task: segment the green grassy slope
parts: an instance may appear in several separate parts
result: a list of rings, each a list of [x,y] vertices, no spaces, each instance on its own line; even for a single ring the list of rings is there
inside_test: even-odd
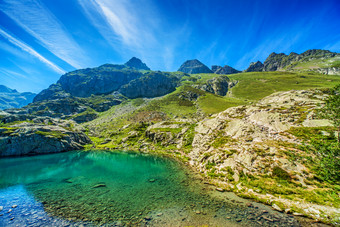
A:
[[[191,87],[191,85],[202,84],[208,80],[221,75],[211,74],[197,74],[183,77],[182,86],[178,87],[175,91],[167,95],[151,100],[141,99],[137,99],[126,101],[119,105],[113,107],[109,110],[100,114],[99,118],[84,125],[96,129],[100,136],[105,137],[117,136],[117,130],[123,126],[129,124],[134,124],[140,122],[145,122],[167,120],[179,118],[187,118],[197,120],[202,117],[217,113],[234,106],[245,105],[258,100],[275,92],[293,90],[291,89],[300,90],[316,88],[330,88],[340,83],[340,76],[333,76],[314,73],[262,72],[254,72],[250,73],[244,73],[228,75],[231,81],[237,80],[238,84],[231,89],[230,93],[225,97],[216,95],[197,89]],[[183,98],[187,93],[193,93],[198,95],[199,97],[196,101]]]
[[[302,90],[316,88],[327,88],[332,87],[340,83],[340,76],[332,75],[334,76],[308,72],[310,73],[300,73],[278,72],[251,72],[249,73],[234,74],[229,76],[230,80],[238,80],[239,82],[232,90],[232,95],[237,98],[243,99],[254,100],[258,100],[263,98],[275,92],[293,90]]]

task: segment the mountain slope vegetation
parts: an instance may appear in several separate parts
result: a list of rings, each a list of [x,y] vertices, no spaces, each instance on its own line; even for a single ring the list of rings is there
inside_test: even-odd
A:
[[[337,140],[337,126],[323,110],[329,103],[332,97],[338,97],[339,91],[330,89],[340,84],[337,61],[338,54],[327,51],[312,50],[299,54],[271,54],[263,64],[259,62],[251,66],[250,72],[238,72],[226,75],[214,73],[199,61],[189,61],[182,65],[183,72],[166,72],[152,71],[139,59],[134,58],[124,65],[107,64],[96,68],[78,70],[63,75],[58,82],[40,93],[30,105],[20,109],[12,109],[0,113],[2,123],[0,127],[2,142],[17,138],[17,133],[35,125],[47,131],[34,137],[55,141],[62,140],[64,131],[75,136],[71,142],[86,148],[133,150],[142,152],[163,154],[177,158],[202,175],[207,183],[214,185],[221,191],[225,190],[234,192],[241,196],[265,203],[280,211],[297,215],[303,215],[328,223],[338,224],[340,217],[340,185],[338,177],[339,167],[339,144]],[[319,71],[330,67],[335,69],[326,73]],[[332,107],[335,111],[340,108],[337,101]],[[299,68],[302,64],[310,65],[305,68]],[[84,147],[82,141],[89,141]],[[48,132],[54,132],[49,137]]]

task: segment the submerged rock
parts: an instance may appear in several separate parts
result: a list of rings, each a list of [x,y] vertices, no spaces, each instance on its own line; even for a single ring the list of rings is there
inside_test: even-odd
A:
[[[100,183],[95,185],[91,188],[97,188],[106,187],[106,184],[102,183]]]

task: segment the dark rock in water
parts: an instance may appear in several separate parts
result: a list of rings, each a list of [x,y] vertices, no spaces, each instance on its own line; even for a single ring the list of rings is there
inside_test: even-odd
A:
[[[239,73],[241,72],[227,65],[223,66],[225,67],[217,66],[212,66],[212,71],[216,74],[222,74],[226,75],[231,74]]]
[[[182,64],[178,70],[179,71],[186,73],[192,74],[205,73],[214,73],[209,68],[198,60],[196,59],[192,60],[188,60]]]
[[[125,63],[126,66],[139,70],[150,70],[150,68],[144,63],[139,59],[135,57],[132,57],[129,61]]]
[[[97,184],[92,187],[93,188],[97,188],[106,187],[106,184],[102,183],[98,184]]]
[[[72,179],[70,178],[66,179],[64,179],[64,182],[69,183],[73,183]]]
[[[264,66],[263,63],[262,63],[259,61],[255,62],[252,62],[249,66],[245,71],[246,72],[259,72],[263,71]]]
[[[19,108],[28,104],[32,102],[34,97],[36,96],[36,94],[29,92],[25,92],[21,93],[14,89],[11,89],[3,85],[0,85],[0,110],[4,109],[15,108]]]
[[[148,221],[152,219],[151,218],[150,216],[146,216],[144,219]]]

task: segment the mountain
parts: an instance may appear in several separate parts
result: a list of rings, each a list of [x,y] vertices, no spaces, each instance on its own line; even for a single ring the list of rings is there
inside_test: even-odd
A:
[[[206,73],[213,73],[209,68],[198,60],[196,59],[192,60],[188,60],[182,64],[178,70],[176,71],[178,71],[191,74]]]
[[[259,61],[255,62],[250,63],[249,67],[243,72],[258,72],[263,71],[263,67],[264,67],[263,63]]]
[[[224,66],[224,67],[213,65],[212,68],[213,73],[218,74],[223,74],[225,75],[230,74],[239,73],[241,72],[227,65]]]
[[[150,68],[144,63],[139,59],[135,57],[132,57],[129,61],[125,63],[126,66],[139,70],[150,70]]]
[[[140,60],[134,57],[126,63],[122,65],[112,64],[105,64],[99,67],[82,69],[76,70],[62,75],[55,85],[53,84],[48,88],[39,93],[34,99],[34,103],[21,110],[23,114],[32,114],[41,116],[56,117],[63,119],[72,119],[77,122],[81,123],[92,120],[99,116],[97,112],[103,112],[120,103],[128,99],[141,98],[151,98],[165,95],[174,91],[179,84],[180,79],[186,74],[182,73],[169,73],[157,71],[150,71],[148,67]]]
[[[102,95],[111,93],[119,90],[122,86],[127,84],[131,81],[145,76],[141,70],[150,70],[140,59],[133,57],[123,65],[107,64],[93,68],[82,69],[64,74],[57,82],[41,92],[35,97],[34,102],[70,97],[70,96],[79,97],[89,97],[92,95]]]
[[[206,182],[215,186],[218,191],[226,190],[260,202],[266,203],[275,209],[299,215],[304,215],[328,223],[338,223],[339,205],[339,179],[336,155],[337,148],[336,127],[319,112],[326,100],[338,94],[339,90],[333,91],[331,88],[340,83],[340,77],[336,75],[323,75],[313,69],[339,69],[339,55],[326,51],[310,50],[300,54],[293,53],[289,55],[272,53],[267,59],[265,65],[260,62],[252,63],[248,70],[257,72],[221,75],[215,73],[228,67],[212,66],[214,73],[200,74],[187,74],[183,72],[163,72],[147,70],[137,60],[121,65],[107,64],[94,68],[82,69],[67,73],[61,77],[59,81],[40,93],[33,103],[19,109],[0,110],[0,156],[10,156],[31,155],[82,149],[132,150],[148,153],[163,153],[180,160],[202,176]],[[195,60],[185,65],[184,69],[192,73],[207,66]],[[17,91],[4,87],[0,87],[1,92],[13,93]]]
[[[278,54],[274,52],[269,55],[262,65],[262,62],[251,63],[249,67],[244,72],[270,71],[295,71],[300,70],[315,71],[325,74],[331,74],[333,75],[340,74],[339,66],[340,58],[340,54],[327,50],[311,49],[299,54],[293,52],[288,55],[282,53],[278,53]]]
[[[14,89],[11,89],[3,85],[0,85],[0,110],[4,109],[15,108],[19,108],[28,104],[32,102],[36,94],[29,92],[25,92],[21,93]]]

